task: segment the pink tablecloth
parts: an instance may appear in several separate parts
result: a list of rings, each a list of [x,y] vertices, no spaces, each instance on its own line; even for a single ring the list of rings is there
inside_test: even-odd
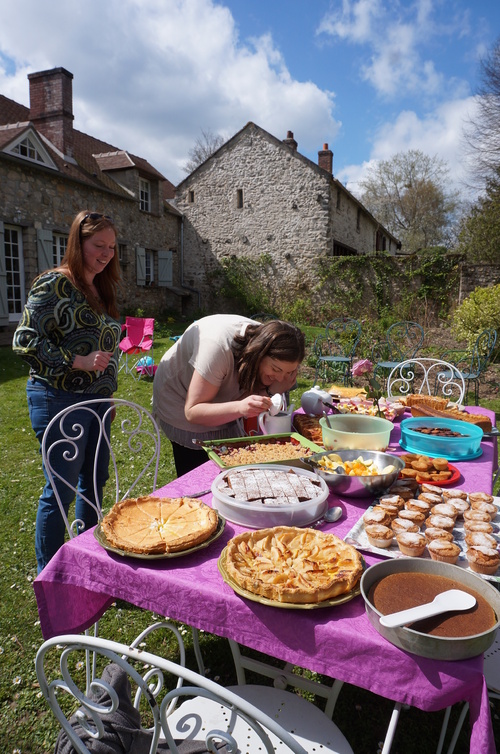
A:
[[[103,549],[89,531],[65,544],[35,581],[34,585],[43,634],[46,638],[63,633],[79,632],[93,624],[117,598],[220,636],[229,637],[247,646],[309,669],[367,689],[382,696],[426,710],[438,710],[461,700],[469,700],[472,725],[471,752],[495,753],[486,686],[482,671],[482,656],[458,662],[433,661],[404,652],[383,639],[369,623],[361,597],[339,606],[308,610],[273,608],[239,597],[221,578],[217,565],[218,556],[229,539],[242,529],[228,522],[222,537],[203,550],[184,557],[151,561],[120,557]],[[482,442],[483,455],[473,461],[455,464],[463,476],[455,486],[468,490],[491,491],[493,469],[496,465],[496,441]],[[220,469],[209,460],[201,467],[157,491],[159,495],[187,495],[208,487]],[[343,537],[361,516],[367,505],[367,500],[342,499],[330,494],[330,505],[340,504],[345,514],[339,522],[321,527]],[[396,424],[390,448],[398,452],[399,428]],[[377,556],[366,554],[367,566],[378,561]]]

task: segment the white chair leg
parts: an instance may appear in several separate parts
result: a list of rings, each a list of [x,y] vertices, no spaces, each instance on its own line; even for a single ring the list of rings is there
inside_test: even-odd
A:
[[[469,704],[466,702],[463,707],[461,712],[456,726],[448,749],[446,754],[453,754],[454,749],[466,716],[469,709]]]
[[[400,713],[402,707],[402,703],[396,702],[390,720],[386,735],[381,752],[381,754],[389,754],[392,746],[394,736],[398,722]]]

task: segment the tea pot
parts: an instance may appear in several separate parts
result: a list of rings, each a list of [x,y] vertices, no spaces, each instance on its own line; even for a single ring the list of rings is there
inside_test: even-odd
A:
[[[325,407],[334,408],[332,401],[332,397],[328,392],[321,390],[319,386],[317,385],[302,394],[301,399],[301,406],[306,414],[317,416],[322,416],[325,412]]]

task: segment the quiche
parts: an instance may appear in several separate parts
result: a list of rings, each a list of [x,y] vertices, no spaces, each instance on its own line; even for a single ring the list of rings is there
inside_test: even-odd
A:
[[[115,504],[101,522],[101,529],[110,545],[126,552],[142,554],[156,554],[177,552],[189,549],[206,541],[216,529],[218,524],[217,512],[198,499],[186,497],[176,498],[162,498],[150,496],[126,499]]]
[[[238,585],[247,591],[283,603],[315,603],[334,598],[351,591],[358,583],[363,569],[361,557],[355,548],[330,533],[305,528],[279,526],[272,528],[243,532],[230,540],[226,548],[226,570],[228,575]]]

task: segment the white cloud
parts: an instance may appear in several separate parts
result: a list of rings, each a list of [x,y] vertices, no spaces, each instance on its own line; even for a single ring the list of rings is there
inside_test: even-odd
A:
[[[337,176],[355,195],[360,193],[359,182],[365,178],[370,167],[378,161],[390,159],[394,154],[412,149],[417,149],[431,156],[435,155],[446,162],[449,172],[450,187],[467,194],[466,180],[468,159],[463,138],[463,126],[477,111],[477,99],[472,97],[446,102],[422,119],[413,111],[402,111],[394,121],[385,123],[379,128],[374,140],[370,160],[360,165],[346,166]]]
[[[342,10],[330,9],[320,23],[317,32],[339,37],[352,42],[364,42],[371,39],[373,22],[376,17],[380,15],[381,11],[380,0],[342,0]]]
[[[293,130],[301,151],[318,150],[324,141],[333,141],[340,126],[333,117],[334,95],[309,81],[301,82],[292,77],[280,52],[269,35],[250,41],[242,41],[230,10],[212,0],[100,0],[54,0],[50,3],[41,3],[37,0],[19,0],[3,9],[0,30],[0,93],[28,106],[28,73],[61,66],[74,73],[73,88],[75,128],[146,158],[176,184],[184,175],[182,167],[202,129],[230,137],[251,120],[280,138],[284,138],[288,129]]]

